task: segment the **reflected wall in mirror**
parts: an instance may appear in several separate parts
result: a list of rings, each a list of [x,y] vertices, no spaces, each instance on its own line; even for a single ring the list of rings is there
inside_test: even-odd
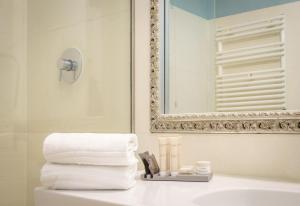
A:
[[[300,69],[298,69],[298,53],[300,49],[300,28],[298,24],[300,17],[300,1],[292,0],[245,0],[239,1],[228,0],[151,0],[151,132],[240,133],[300,133],[300,98],[298,90],[300,86]]]
[[[300,1],[294,0],[243,0],[239,1],[231,0],[164,0],[161,4],[161,8],[163,20],[161,32],[163,38],[162,57],[162,67],[164,72],[162,97],[164,107],[162,107],[164,113],[169,114],[215,112],[269,111],[295,110],[300,109],[300,97],[295,95],[300,87],[300,72],[298,58],[298,53],[300,49],[300,28],[299,24],[300,16]]]

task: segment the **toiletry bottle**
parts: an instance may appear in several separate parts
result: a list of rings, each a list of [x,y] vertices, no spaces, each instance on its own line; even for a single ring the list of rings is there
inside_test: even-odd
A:
[[[178,137],[171,137],[169,138],[170,144],[170,166],[171,174],[172,176],[176,176],[178,173],[179,167],[180,169],[180,164],[179,160],[180,156],[180,138]]]
[[[169,166],[168,161],[169,163],[169,158],[168,152],[169,154],[168,144],[169,146],[168,138],[164,137],[160,137],[162,138],[159,138],[159,154],[160,170],[160,174],[161,176],[165,176],[168,175],[169,171]]]

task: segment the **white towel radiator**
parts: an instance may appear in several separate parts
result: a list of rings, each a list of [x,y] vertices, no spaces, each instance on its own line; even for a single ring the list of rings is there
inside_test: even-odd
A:
[[[284,30],[285,18],[283,14],[275,17],[258,21],[249,22],[244,24],[235,25],[227,27],[217,28],[216,33],[217,50],[216,55],[216,65],[217,69],[216,84],[216,111],[224,112],[247,111],[274,110],[286,110],[285,60],[285,43]],[[264,66],[266,62],[270,65],[268,67]],[[235,47],[230,47],[230,45],[235,45]],[[268,40],[271,36],[272,41]],[[261,41],[254,41],[258,39]]]

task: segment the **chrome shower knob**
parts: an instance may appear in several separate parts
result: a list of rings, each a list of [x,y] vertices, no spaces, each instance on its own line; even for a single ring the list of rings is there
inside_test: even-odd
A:
[[[60,81],[64,81],[68,83],[74,83],[79,77],[82,71],[82,57],[81,53],[78,49],[74,48],[69,48],[64,51],[62,55],[58,60],[57,62],[57,66],[59,70],[59,79]]]

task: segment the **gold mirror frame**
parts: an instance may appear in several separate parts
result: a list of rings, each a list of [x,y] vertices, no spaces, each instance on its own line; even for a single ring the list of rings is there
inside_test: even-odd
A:
[[[219,113],[215,112],[209,113],[187,114],[160,114],[160,103],[159,70],[160,72],[159,63],[159,49],[160,45],[159,36],[159,0],[151,0],[150,15],[150,23],[151,29],[150,42],[151,52],[150,93],[150,110],[151,114],[150,127],[151,132],[156,133],[235,133],[300,133],[300,111],[288,111],[260,112],[241,112]]]

